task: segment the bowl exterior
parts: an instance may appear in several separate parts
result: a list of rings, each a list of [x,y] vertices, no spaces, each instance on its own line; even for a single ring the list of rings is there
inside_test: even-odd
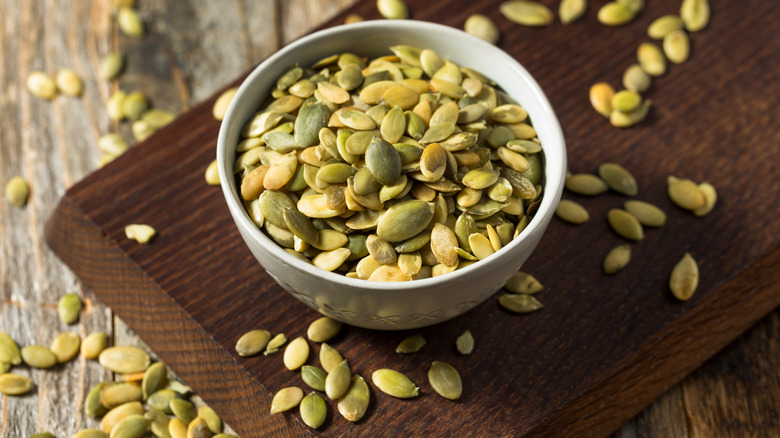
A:
[[[222,188],[231,214],[246,244],[265,270],[288,292],[312,308],[325,315],[352,325],[373,329],[392,330],[412,329],[442,322],[468,311],[495,293],[524,263],[537,245],[550,221],[562,191],[566,165],[565,145],[558,121],[548,101],[532,77],[511,57],[496,47],[453,28],[426,22],[382,20],[335,27],[304,37],[281,50],[257,67],[242,85],[230,106],[220,131],[217,155]],[[302,262],[286,252],[259,230],[249,218],[238,195],[232,165],[241,128],[267,99],[277,78],[293,64],[308,65],[332,53],[351,52],[368,56],[388,53],[388,46],[406,44],[433,49],[443,57],[486,74],[527,110],[544,147],[545,157],[544,197],[535,217],[519,237],[492,256],[468,267],[443,276],[401,283],[368,282],[325,271]]]

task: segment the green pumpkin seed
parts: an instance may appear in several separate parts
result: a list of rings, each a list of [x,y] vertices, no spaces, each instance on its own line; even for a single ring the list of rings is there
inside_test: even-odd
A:
[[[376,234],[370,234],[366,240],[366,247],[369,253],[380,263],[386,265],[393,265],[397,263],[397,253],[391,244],[387,241],[378,237]]]
[[[105,414],[101,420],[101,428],[104,433],[112,433],[118,424],[125,419],[136,416],[141,416],[143,419],[144,407],[140,402],[134,401],[136,402],[129,402],[112,409]]]
[[[491,112],[491,116],[494,122],[508,124],[513,124],[522,122],[526,120],[528,116],[527,111],[518,105],[514,104],[505,104],[494,108]]]
[[[536,180],[540,177],[540,172],[535,170],[539,165],[538,161],[532,155],[527,158],[532,173],[524,173],[522,174],[510,168],[504,167],[500,168],[500,175],[508,180],[513,189],[513,195],[521,199],[533,199],[537,198],[538,193],[534,184],[536,184]]]
[[[697,184],[690,180],[677,178],[673,176],[669,176],[667,181],[668,183],[668,195],[673,202],[680,207],[689,210],[695,210],[706,206],[706,198]]]
[[[630,245],[626,244],[615,246],[610,250],[604,259],[603,264],[603,270],[605,274],[610,275],[614,274],[623,269],[629,263],[631,256],[631,250]]]
[[[666,221],[666,215],[664,211],[654,205],[644,201],[632,200],[624,202],[624,208],[638,220],[643,226],[658,227],[663,226]]]
[[[292,67],[281,76],[277,79],[276,86],[277,90],[285,90],[295,83],[300,79],[303,74],[303,69],[296,65]]]
[[[619,111],[624,113],[628,113],[636,109],[642,103],[642,97],[636,91],[626,90],[621,90],[613,96],[612,106],[614,111]]]
[[[309,346],[305,339],[299,336],[288,344],[285,350],[283,360],[286,367],[290,370],[295,370],[299,368],[307,361],[309,354]]]
[[[663,39],[668,34],[675,31],[683,29],[683,22],[680,16],[676,15],[665,15],[654,20],[649,26],[647,30],[647,33],[650,38],[659,39]]]
[[[100,353],[107,347],[108,339],[107,335],[102,332],[96,332],[85,337],[81,345],[81,354],[88,359],[97,359]]]
[[[544,289],[543,286],[534,276],[522,271],[518,271],[505,283],[504,288],[514,293],[521,294],[534,294]]]
[[[163,362],[156,362],[149,367],[144,374],[141,386],[143,399],[145,400],[154,393],[166,387],[168,383],[167,368]]]
[[[150,366],[150,359],[148,354],[139,348],[128,346],[114,346],[106,349],[101,352],[98,359],[101,365],[108,370],[118,373],[125,374],[140,373],[145,371]]]
[[[640,240],[644,238],[643,228],[639,221],[627,211],[619,209],[611,209],[607,215],[608,222],[614,231],[623,237],[633,240]]]
[[[119,9],[117,16],[117,21],[119,29],[126,35],[132,37],[140,37],[144,35],[144,25],[139,15],[135,9],[123,7]]]
[[[401,160],[397,150],[388,142],[378,137],[374,137],[369,144],[365,153],[366,167],[368,167],[371,174],[380,184],[387,185],[393,185],[401,175]]]
[[[606,83],[603,82],[592,85],[589,93],[591,104],[597,112],[608,118],[612,112],[612,102],[615,92],[612,86]]]
[[[499,7],[499,11],[509,20],[525,26],[547,26],[553,23],[554,16],[551,10],[545,6],[534,1],[517,0],[503,2]]]
[[[177,398],[181,398],[180,394],[172,389],[167,388],[156,391],[147,398],[146,402],[149,407],[157,411],[168,414],[172,414],[170,406],[170,401]]]
[[[667,68],[666,59],[662,50],[656,45],[650,42],[645,42],[640,44],[637,50],[637,58],[640,66],[648,75],[657,77],[665,74]]]
[[[542,308],[543,306],[536,298],[531,295],[521,294],[505,294],[499,297],[499,304],[506,309],[516,313],[530,313]]]
[[[33,382],[27,377],[11,373],[0,374],[0,393],[7,395],[13,395],[11,396],[27,394],[34,386]]]
[[[222,430],[223,426],[222,421],[215,411],[208,406],[200,406],[197,412],[198,418],[203,419],[206,424],[209,431],[214,434],[219,434]]]
[[[319,268],[330,272],[335,270],[345,262],[350,255],[349,249],[344,248],[339,248],[337,249],[323,252],[315,256],[311,261],[313,265]]]
[[[492,169],[482,168],[478,168],[469,171],[462,179],[462,183],[466,186],[473,189],[478,190],[486,188],[496,183],[499,177],[499,172]]]
[[[121,52],[112,52],[101,59],[98,68],[98,76],[103,79],[108,80],[113,80],[121,72],[124,67],[124,54]]]
[[[110,120],[115,121],[119,121],[125,118],[123,111],[124,100],[128,94],[121,90],[117,90],[110,96],[107,102],[106,109],[107,114]]]
[[[106,134],[108,135],[101,136],[98,140],[98,147],[101,152],[112,155],[117,156],[122,154],[127,151],[129,147],[126,141],[122,137],[117,134]]]
[[[58,314],[61,321],[68,325],[76,323],[79,319],[79,314],[82,307],[82,303],[77,293],[68,293],[60,298],[58,305]]]
[[[630,22],[635,16],[636,13],[623,4],[615,1],[604,4],[599,10],[597,16],[599,22],[608,26],[621,26]]]
[[[102,391],[111,382],[101,382],[94,386],[88,393],[84,401],[84,410],[87,415],[97,418],[102,416],[108,412],[108,408],[100,403],[100,395]]]
[[[473,352],[474,344],[474,338],[469,330],[465,330],[456,340],[456,348],[460,354],[464,355],[468,355]]]
[[[300,239],[309,244],[314,245],[318,243],[319,238],[319,234],[314,226],[308,218],[296,209],[288,207],[283,209],[283,217],[287,228]]]
[[[690,52],[690,44],[688,36],[686,32],[682,30],[677,30],[666,35],[663,40],[663,49],[666,56],[670,61],[676,64],[680,64],[684,62],[688,59]]]
[[[370,399],[370,394],[368,386],[360,375],[357,374],[352,376],[349,388],[342,398],[338,402],[338,409],[341,415],[349,421],[354,422],[359,421],[364,415],[368,407]]]
[[[78,354],[81,342],[81,340],[77,333],[70,332],[64,332],[57,336],[52,342],[49,349],[56,357],[58,363],[64,363],[70,360]]]
[[[301,419],[310,427],[315,429],[320,427],[325,421],[327,414],[327,405],[324,400],[324,399],[314,392],[313,392],[302,398],[300,405],[300,411]]]
[[[111,431],[110,438],[140,438],[144,436],[149,426],[149,421],[141,414],[136,415],[131,415],[119,421]]]
[[[621,166],[615,163],[604,163],[599,166],[598,171],[600,178],[612,189],[622,194],[629,196],[635,196],[638,192],[638,186],[632,174]]]
[[[212,434],[207,423],[205,419],[200,417],[198,417],[188,424],[187,431],[187,438],[211,438]]]
[[[321,128],[326,127],[330,112],[326,105],[319,103],[304,103],[300,109],[294,125],[294,135],[296,143],[302,147],[306,147],[316,145],[319,139],[319,132]]]
[[[383,392],[393,397],[404,399],[416,397],[419,393],[419,388],[408,378],[400,372],[390,369],[380,369],[373,372],[372,377],[373,383]]]
[[[587,0],[561,0],[559,7],[559,18],[563,24],[569,24],[581,18],[584,14],[587,8]]]
[[[18,365],[22,363],[22,359],[19,347],[13,339],[4,332],[0,332],[0,362],[1,362],[13,365]]]
[[[351,372],[347,360],[343,360],[328,373],[325,382],[325,391],[328,397],[333,400],[341,398],[346,393],[349,388],[351,380]]]
[[[649,111],[651,101],[647,100],[638,105],[634,110],[629,112],[613,111],[610,117],[610,122],[614,127],[623,128],[633,126],[645,119]]]
[[[652,77],[646,73],[639,64],[633,64],[625,70],[623,77],[623,84],[626,89],[635,91],[641,93],[646,92],[650,87],[652,83]]]
[[[271,415],[289,410],[299,405],[303,397],[303,391],[297,387],[289,387],[279,390],[274,396],[271,405],[270,413]]]
[[[30,436],[30,438],[55,438],[53,434],[49,432],[40,432]]]
[[[593,196],[606,192],[609,188],[605,182],[597,176],[590,174],[575,174],[566,176],[565,186],[568,190],[578,194]]]
[[[696,32],[701,30],[706,27],[709,21],[711,12],[710,11],[709,0],[683,0],[680,9],[680,16],[684,24],[686,30],[690,32]]]
[[[451,400],[455,400],[461,397],[462,391],[462,382],[458,371],[453,367],[445,362],[433,361],[428,373],[428,380],[434,390],[443,397]]]
[[[282,192],[266,190],[262,192],[259,198],[260,204],[260,210],[265,220],[278,227],[286,229],[286,224],[283,211],[287,208],[295,209],[297,207],[290,198]]]
[[[377,0],[377,8],[381,16],[387,19],[405,19],[409,18],[408,8],[403,0]]]
[[[682,301],[686,301],[692,297],[698,285],[699,277],[699,270],[698,265],[694,258],[689,253],[685,253],[681,260],[675,266],[672,271],[669,281],[669,286],[671,291],[676,298]]]
[[[301,378],[307,385],[313,389],[324,392],[326,388],[325,384],[327,375],[323,370],[317,367],[308,365],[303,365],[301,369]]]
[[[55,78],[55,82],[58,89],[64,94],[75,97],[81,95],[83,88],[83,84],[81,78],[76,73],[69,69],[61,69],[57,74]]]
[[[415,334],[403,339],[398,345],[395,350],[396,353],[403,354],[417,353],[427,342],[423,336],[419,334]]]
[[[556,216],[565,221],[574,224],[582,224],[588,221],[590,217],[588,211],[580,204],[574,201],[566,199],[562,199],[559,203],[555,210]]]
[[[284,333],[280,333],[275,336],[269,341],[263,354],[267,356],[274,353],[278,351],[280,347],[284,345],[287,341],[287,337]]]
[[[377,235],[381,238],[390,242],[400,242],[410,238],[418,234],[427,227],[433,216],[433,205],[424,201],[414,200],[400,202],[389,208],[379,219],[377,226]]]
[[[142,392],[140,387],[134,383],[125,382],[107,386],[100,391],[99,400],[101,405],[110,409],[129,402],[138,401],[142,401]]]
[[[12,205],[19,207],[25,206],[28,200],[30,190],[28,184],[22,177],[16,176],[9,179],[4,188],[5,199]]]
[[[122,101],[122,112],[125,117],[131,120],[138,120],[141,116],[148,108],[149,104],[144,94],[139,91],[135,91],[128,94]]]
[[[497,44],[500,34],[498,27],[489,17],[481,14],[471,14],[466,20],[464,24],[464,31],[492,44]]]
[[[705,200],[705,204],[700,207],[693,210],[694,215],[701,217],[710,213],[714,207],[717,201],[717,193],[715,188],[709,183],[705,182],[698,185],[698,187],[703,195]]]
[[[108,434],[100,430],[94,429],[85,429],[76,433],[72,438],[109,438]]]
[[[420,170],[426,177],[434,181],[439,180],[443,176],[446,169],[447,159],[446,151],[437,143],[431,143],[426,146],[423,151],[420,160]]]
[[[170,407],[171,412],[185,424],[188,425],[197,417],[197,412],[193,404],[186,400],[178,398],[174,398],[169,401]]]
[[[57,364],[57,357],[48,348],[38,345],[29,345],[31,346],[26,346],[21,349],[21,356],[24,363],[32,367],[42,369],[50,368]]]
[[[311,323],[308,328],[307,333],[308,338],[314,342],[325,342],[336,336],[340,330],[342,323],[328,317],[322,316],[324,317],[319,318]]]

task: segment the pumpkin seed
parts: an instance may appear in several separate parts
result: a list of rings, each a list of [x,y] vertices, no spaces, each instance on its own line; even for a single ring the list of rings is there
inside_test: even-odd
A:
[[[111,431],[110,438],[140,438],[144,436],[149,426],[149,421],[141,414],[127,416],[117,423]]]
[[[102,332],[95,332],[85,337],[81,345],[81,354],[88,359],[97,359],[100,353],[107,347],[108,339],[106,334]]]
[[[177,398],[181,398],[181,394],[171,389],[167,388],[156,391],[149,396],[146,401],[148,406],[154,410],[168,414],[172,413],[170,406],[170,401]]]
[[[100,392],[99,399],[101,405],[110,409],[126,403],[142,400],[142,392],[140,387],[133,383],[124,382],[104,387]]]
[[[427,342],[423,336],[419,334],[415,334],[403,339],[398,345],[395,350],[396,353],[403,354],[415,353],[419,351]]]
[[[621,90],[613,96],[612,106],[614,111],[619,111],[624,113],[628,113],[636,109],[642,103],[642,98],[638,92],[629,90]]]
[[[667,69],[666,60],[663,52],[656,44],[649,42],[642,42],[637,49],[637,58],[640,66],[649,76],[661,76],[665,74]]]
[[[654,20],[649,26],[647,30],[647,33],[650,38],[659,39],[664,39],[665,36],[672,32],[683,29],[683,22],[679,15],[665,15]]]
[[[666,220],[666,215],[664,211],[654,205],[644,201],[632,200],[624,202],[624,208],[638,220],[643,226],[658,227],[663,226]]]
[[[166,387],[168,383],[167,368],[163,362],[156,362],[149,367],[144,374],[141,386],[143,399],[145,400],[152,394]]]
[[[123,7],[119,9],[117,16],[117,21],[119,29],[126,35],[132,37],[140,37],[144,35],[144,25],[139,15],[135,9]]]
[[[21,176],[16,176],[9,179],[5,186],[4,191],[6,200],[12,205],[18,207],[22,207],[26,205],[30,191],[27,183]]]
[[[614,127],[624,128],[633,126],[642,121],[648,114],[650,106],[650,101],[647,100],[638,105],[633,111],[627,112],[613,111],[610,117],[610,122]]]
[[[383,392],[393,397],[405,399],[416,397],[419,393],[419,388],[408,378],[400,372],[390,369],[380,369],[373,372],[372,377],[373,383]]]
[[[310,324],[307,331],[308,338],[314,342],[325,342],[331,339],[337,335],[342,325],[342,322],[324,316],[319,318]]]
[[[608,252],[603,261],[603,270],[605,274],[610,275],[614,274],[623,269],[629,263],[631,256],[631,250],[630,245],[626,244],[620,245],[613,248]]]
[[[504,285],[504,287],[511,292],[519,294],[535,294],[543,289],[543,285],[533,276],[523,271],[517,271]]]
[[[274,353],[278,351],[280,347],[284,345],[287,341],[287,337],[284,333],[280,333],[275,336],[269,341],[263,354],[267,356]]]
[[[349,388],[351,380],[351,372],[347,360],[342,360],[342,362],[340,363],[329,372],[325,380],[325,391],[328,397],[333,400],[341,398],[346,393]]]
[[[342,416],[349,421],[354,422],[359,421],[364,415],[368,407],[370,399],[370,394],[368,386],[360,375],[357,374],[352,376],[349,388],[342,398],[338,402],[338,409]]]
[[[438,143],[430,143],[423,150],[420,160],[420,170],[426,177],[434,181],[439,180],[443,176],[446,169],[446,163],[447,159],[446,152]]]
[[[673,202],[680,207],[689,210],[695,210],[706,206],[706,198],[697,184],[690,180],[677,178],[673,176],[669,176],[667,181],[668,183],[668,195]]]
[[[543,306],[536,298],[531,295],[523,294],[504,294],[499,297],[499,304],[506,309],[516,313],[530,313],[542,308]]]
[[[71,332],[64,332],[57,336],[52,342],[49,349],[56,357],[58,363],[63,363],[69,361],[78,354],[81,342],[81,340],[78,334]]]
[[[169,420],[168,431],[172,438],[187,438],[187,425],[183,423],[179,418],[173,418]]]
[[[211,438],[212,434],[207,423],[205,419],[200,417],[198,417],[188,424],[187,431],[187,438]]]
[[[80,312],[82,307],[82,303],[77,293],[68,293],[61,297],[58,303],[58,314],[62,322],[69,325],[78,321]]]
[[[598,171],[600,177],[611,189],[628,196],[635,196],[638,192],[638,186],[635,179],[632,174],[623,167],[615,163],[604,163],[599,166]]]
[[[52,99],[56,96],[57,88],[54,80],[48,74],[38,71],[33,71],[28,75],[27,82],[27,87],[31,94],[37,97],[45,99]]]
[[[307,361],[309,354],[309,346],[305,339],[299,336],[288,344],[285,350],[283,360],[286,367],[290,370],[295,370],[299,368]]]
[[[64,94],[71,96],[80,96],[83,90],[83,84],[81,78],[76,73],[69,69],[61,69],[57,74],[55,78],[55,82],[58,89]]]
[[[148,225],[144,224],[130,224],[125,227],[125,234],[127,238],[135,241],[142,244],[146,244],[150,242],[152,238],[156,235],[156,230],[152,227]]]
[[[137,120],[132,123],[131,129],[134,139],[138,142],[143,141],[152,135],[156,130],[147,122],[143,120]]]
[[[144,411],[143,405],[137,401],[129,402],[116,407],[108,411],[101,420],[101,428],[104,433],[112,433],[119,423],[125,419],[137,416],[141,416],[145,421],[147,420],[143,417]]]
[[[469,246],[473,254],[478,260],[482,260],[490,256],[495,252],[492,245],[489,240],[485,235],[478,233],[472,233],[468,239]]]
[[[456,340],[456,347],[459,353],[463,355],[468,355],[473,352],[474,344],[474,338],[469,330],[465,330]]]
[[[38,345],[29,345],[31,346],[26,346],[21,349],[21,356],[24,363],[32,367],[42,369],[50,368],[57,364],[57,357],[48,348]]]
[[[499,177],[499,172],[491,169],[483,168],[478,168],[471,170],[463,176],[462,183],[466,186],[475,190],[484,189],[496,183]]]
[[[612,112],[612,102],[615,92],[612,86],[606,83],[602,82],[593,85],[590,89],[590,101],[595,110],[599,113],[608,118]]]
[[[574,201],[566,199],[561,199],[554,213],[561,219],[572,224],[582,224],[588,221],[590,217],[588,211],[580,204]]]
[[[599,22],[608,26],[622,26],[632,21],[636,13],[623,4],[614,1],[604,4],[599,10],[597,16]]]
[[[327,406],[323,398],[314,392],[311,392],[300,401],[300,411],[301,419],[310,427],[315,429],[320,427],[325,421],[327,414]]]
[[[492,44],[497,44],[500,34],[498,27],[489,17],[481,14],[471,14],[466,20],[464,24],[464,31]]]
[[[403,0],[377,0],[377,8],[381,16],[387,19],[405,19],[409,18],[408,8]]]
[[[315,366],[303,365],[301,369],[301,377],[304,382],[313,389],[324,392],[326,389],[326,381],[327,373],[321,369]]]
[[[462,391],[462,382],[458,372],[454,367],[444,362],[434,361],[428,371],[428,379],[430,384],[437,393],[443,397],[451,400],[455,400],[461,397]]]
[[[623,237],[633,240],[640,240],[644,238],[643,228],[639,221],[633,215],[626,211],[621,209],[611,209],[607,215],[608,222],[614,231]]]
[[[319,103],[304,103],[299,110],[298,116],[295,120],[294,129],[294,135],[296,143],[302,147],[306,147],[316,145],[319,139],[319,134],[320,129],[327,126],[329,115],[329,110],[326,105]]]
[[[128,346],[114,346],[106,349],[101,352],[98,359],[101,365],[105,368],[116,373],[127,374],[144,372],[150,366],[150,359],[148,354],[139,348]]]
[[[125,117],[131,120],[138,120],[144,112],[148,109],[149,105],[147,100],[143,93],[139,91],[135,91],[126,95],[122,102],[122,112]]]
[[[72,438],[109,438],[108,434],[100,430],[94,429],[83,429],[75,434]]]
[[[717,201],[717,193],[715,188],[709,183],[705,182],[698,185],[698,187],[703,195],[705,200],[705,204],[700,207],[693,210],[694,214],[699,217],[704,216],[711,212],[715,205]]]
[[[369,252],[374,258],[378,262],[385,265],[394,265],[397,261],[397,254],[391,244],[385,240],[380,238],[374,234],[370,234],[366,240],[366,246]]]
[[[98,68],[98,76],[103,79],[107,80],[111,80],[117,77],[124,67],[124,54],[121,52],[112,52],[101,59]]]
[[[379,219],[377,226],[376,234],[381,238],[390,242],[400,242],[410,238],[418,234],[427,227],[433,216],[433,205],[423,201],[415,200],[401,201],[389,208]]]
[[[0,332],[0,362],[1,362],[13,365],[18,365],[22,363],[22,360],[20,350],[18,346],[14,340],[4,332]]]
[[[315,266],[319,268],[330,272],[335,270],[345,262],[350,255],[349,249],[345,248],[339,248],[337,249],[323,252],[314,257],[311,262]]]
[[[123,111],[123,104],[126,97],[127,93],[121,90],[117,90],[110,96],[107,102],[106,109],[107,114],[110,120],[115,121],[121,120],[125,118]]]
[[[434,255],[439,262],[447,266],[455,266],[458,261],[458,255],[454,248],[458,246],[457,237],[452,229],[442,224],[436,222],[431,233],[431,249]]]
[[[197,417],[197,412],[193,404],[186,400],[178,398],[174,398],[169,401],[170,407],[171,412],[185,424],[188,425]]]
[[[117,134],[106,134],[108,135],[101,136],[98,140],[98,147],[102,153],[118,156],[127,151],[128,147],[129,147],[126,141],[122,137]]]
[[[300,388],[292,386],[294,387],[287,387],[280,390],[274,395],[271,405],[270,412],[271,415],[289,410],[299,405],[303,397],[303,392]]]
[[[54,435],[49,432],[40,432],[30,436],[30,438],[55,438]]]
[[[585,13],[587,6],[587,0],[561,0],[559,7],[559,18],[563,24],[569,24],[581,18]]]
[[[615,0],[619,3],[625,6],[635,14],[642,10],[645,5],[645,0]]]
[[[108,412],[108,408],[100,403],[100,395],[102,391],[110,382],[101,382],[94,386],[87,394],[84,401],[84,410],[87,415],[97,418],[102,416]]]
[[[520,0],[502,2],[498,10],[509,20],[521,25],[530,26],[547,26],[552,24],[554,17],[552,11],[545,6],[534,1]]]
[[[34,386],[33,382],[27,377],[11,373],[0,374],[0,393],[7,395],[22,395],[31,391]]]
[[[238,90],[238,87],[232,87],[220,93],[220,95],[215,101],[212,108],[212,113],[215,119],[220,121],[224,119],[228,108]]]
[[[343,359],[341,355],[337,350],[330,346],[326,343],[323,343],[320,348],[320,352],[319,356],[320,362],[323,368],[327,372],[331,372]]]
[[[572,175],[567,175],[565,182],[565,186],[568,190],[578,194],[593,196],[606,192],[609,188],[605,182],[597,176],[590,174],[576,174]]]
[[[699,271],[697,262],[687,251],[682,258],[675,266],[672,271],[669,282],[669,286],[671,291],[676,298],[682,301],[687,301],[694,293],[698,285],[699,277]]]
[[[639,64],[633,64],[625,70],[623,77],[623,84],[626,89],[642,93],[648,90],[653,82],[651,76],[646,73]]]
[[[374,178],[381,184],[386,185],[393,185],[401,175],[401,160],[397,150],[387,141],[379,137],[374,137],[369,144],[365,152],[365,157],[366,165]]]
[[[168,111],[159,109],[153,109],[155,108],[144,111],[141,115],[140,118],[147,123],[154,129],[159,129],[169,124],[174,120],[176,116],[172,113]]]
[[[690,52],[690,43],[686,32],[682,30],[677,30],[666,35],[663,40],[663,49],[666,56],[670,61],[676,64],[680,64],[684,62],[688,59]]]
[[[710,18],[710,8],[708,0],[683,0],[680,9],[680,16],[684,24],[686,30],[690,32],[696,32],[701,30],[707,26]]]

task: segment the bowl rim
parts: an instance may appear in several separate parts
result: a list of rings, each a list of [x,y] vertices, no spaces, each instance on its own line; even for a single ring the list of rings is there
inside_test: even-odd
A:
[[[369,30],[374,31],[379,27],[395,31],[414,29],[418,31],[442,33],[469,40],[488,56],[495,58],[519,75],[541,107],[532,117],[536,120],[544,119],[549,124],[551,133],[545,141],[559,145],[561,154],[560,175],[553,179],[548,171],[549,160],[545,160],[544,193],[537,213],[542,212],[551,216],[561,196],[567,163],[565,140],[559,121],[548,99],[535,79],[516,59],[498,47],[453,27],[435,23],[411,20],[370,20],[362,22],[340,25],[316,31],[300,38],[283,47],[257,65],[243,81],[231,102],[221,123],[217,144],[217,157],[221,188],[229,209],[239,231],[243,228],[250,234],[241,233],[244,239],[249,238],[290,268],[305,272],[321,279],[347,288],[373,290],[401,293],[416,293],[420,290],[448,283],[456,283],[495,263],[542,227],[546,227],[541,220],[531,220],[522,233],[490,257],[466,267],[440,276],[401,282],[369,282],[363,279],[352,278],[316,267],[301,260],[290,254],[259,229],[250,218],[240,199],[234,182],[233,163],[227,163],[227,140],[230,122],[236,117],[238,102],[272,65],[289,54],[318,39],[337,37],[342,34]]]

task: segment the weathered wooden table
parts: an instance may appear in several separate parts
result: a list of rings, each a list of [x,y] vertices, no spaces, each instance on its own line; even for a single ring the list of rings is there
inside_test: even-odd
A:
[[[3,0],[0,4],[1,27],[0,108],[0,180],[4,184],[12,175],[21,175],[31,182],[32,193],[28,207],[21,210],[0,202],[0,331],[8,333],[22,345],[47,344],[61,331],[71,330],[83,335],[102,330],[112,335],[114,344],[141,344],[139,340],[51,253],[42,240],[43,224],[66,189],[97,167],[99,153],[96,145],[98,136],[115,131],[132,140],[128,123],[111,123],[106,116],[105,103],[113,89],[143,90],[157,107],[180,113],[203,100],[275,50],[333,16],[356,0],[285,0],[186,1],[140,0],[138,6],[147,26],[148,36],[135,40],[120,34],[111,13],[110,1]],[[670,391],[616,433],[616,437],[643,437],[780,436],[780,395],[780,314],[777,310]],[[37,392],[24,397],[2,397],[0,437],[25,437],[44,429],[63,437],[97,423],[80,412],[83,398],[91,386],[112,376],[94,362],[80,358],[47,372],[17,367],[15,371],[33,378]],[[53,74],[61,67],[71,68],[85,79],[85,92],[81,98],[59,97],[51,103],[31,96],[24,87],[28,73],[37,69]],[[99,59],[114,48],[127,52],[127,67],[117,83],[102,82],[95,73]],[[78,291],[86,305],[79,324],[67,327],[58,320],[55,306],[61,294]]]

